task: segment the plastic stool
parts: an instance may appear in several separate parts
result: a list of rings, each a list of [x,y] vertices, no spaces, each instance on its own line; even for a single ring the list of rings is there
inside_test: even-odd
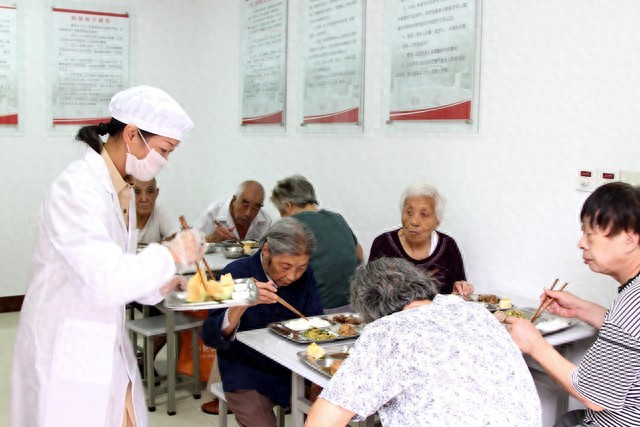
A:
[[[169,389],[165,386],[157,387],[155,385],[153,343],[152,338],[161,335],[166,335],[166,315],[163,315],[126,321],[125,325],[129,331],[144,336],[145,339],[143,348],[144,356],[144,364],[146,371],[146,378],[148,409],[151,412],[155,411],[155,399],[157,393],[166,392],[168,396],[175,397],[175,389],[182,388],[193,387],[193,395],[195,399],[199,399],[201,390],[199,360],[198,337],[198,329],[203,324],[203,319],[184,313],[175,313],[175,333],[191,329],[193,346],[192,351],[193,365],[194,369],[192,378],[181,382],[173,389]],[[168,415],[175,415],[175,411]]]

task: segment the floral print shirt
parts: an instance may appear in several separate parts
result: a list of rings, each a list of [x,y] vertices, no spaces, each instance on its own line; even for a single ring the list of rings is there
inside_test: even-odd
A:
[[[431,304],[395,313],[368,324],[357,341],[350,357],[345,361],[321,394],[321,398],[357,414],[354,420],[360,420],[378,411],[383,426],[467,426],[541,426],[541,405],[531,376],[521,353],[504,328],[483,306],[451,295],[438,295]]]

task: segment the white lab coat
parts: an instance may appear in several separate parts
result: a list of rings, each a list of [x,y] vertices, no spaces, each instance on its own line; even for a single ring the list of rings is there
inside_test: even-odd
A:
[[[129,380],[133,383],[133,397],[138,427],[147,427],[147,411],[141,380],[132,347],[124,327],[126,303],[136,300],[145,304],[155,304],[162,299],[158,289],[175,275],[175,265],[169,251],[161,245],[152,244],[136,256],[135,199],[132,194],[129,210],[129,226],[127,230],[117,196],[103,158],[89,148],[84,158],[73,163],[52,183],[40,210],[29,284],[22,310],[16,338],[13,364],[10,427],[66,426],[122,426],[125,393]]]

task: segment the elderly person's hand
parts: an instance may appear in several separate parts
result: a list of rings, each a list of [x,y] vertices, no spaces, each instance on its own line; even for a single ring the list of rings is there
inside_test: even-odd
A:
[[[516,344],[523,353],[530,354],[541,345],[544,345],[546,342],[538,330],[528,319],[520,318],[505,315],[502,321],[505,325],[507,330]]]
[[[236,236],[233,234],[234,226],[229,227],[225,227],[221,225],[216,224],[214,231],[206,237],[207,242],[214,242],[218,243],[227,240],[235,240]]]
[[[257,299],[255,304],[271,304],[276,303],[278,298],[277,291],[277,287],[271,279],[267,282],[260,282],[255,279],[253,279],[257,286],[258,290],[258,294]]]
[[[569,292],[563,291],[556,291],[545,289],[543,293],[540,298],[542,302],[545,298],[550,297],[554,299],[552,303],[546,308],[550,313],[567,318],[573,318],[578,317],[582,300]]]
[[[454,283],[453,290],[452,294],[467,295],[471,294],[474,292],[474,288],[472,284],[466,281],[457,281]]]

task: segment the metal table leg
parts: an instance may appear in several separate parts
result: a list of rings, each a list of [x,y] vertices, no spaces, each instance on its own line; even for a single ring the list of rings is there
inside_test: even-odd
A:
[[[176,414],[175,403],[176,373],[176,338],[174,330],[175,330],[175,311],[168,309],[166,310],[167,334],[167,414],[171,416]]]

